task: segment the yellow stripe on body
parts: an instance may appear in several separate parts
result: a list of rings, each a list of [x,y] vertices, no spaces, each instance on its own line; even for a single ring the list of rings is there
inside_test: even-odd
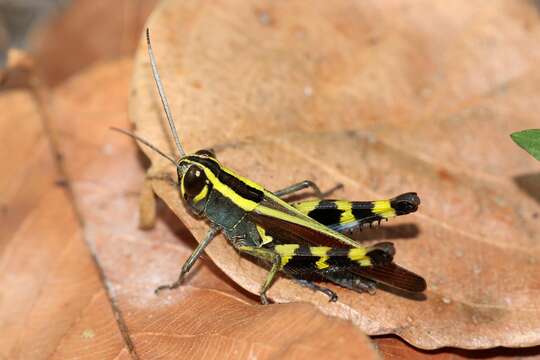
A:
[[[371,266],[371,261],[367,255],[366,257],[367,249],[363,248],[341,249],[334,249],[330,247],[324,246],[316,246],[314,247],[309,247],[309,252],[297,254],[294,254],[294,257],[319,257],[318,261],[315,264],[318,270],[322,270],[327,268],[331,266],[326,262],[333,256],[341,257],[343,256],[347,256],[349,260],[357,263],[361,266]],[[332,255],[328,254],[332,250],[343,250],[343,252],[339,251]]]
[[[390,200],[378,200],[372,202],[372,207],[371,211],[375,214],[388,219],[396,216],[395,210],[391,206]],[[338,209],[343,211],[340,217],[340,223],[342,224],[358,220],[352,213],[352,202],[339,200],[341,201],[335,201]]]
[[[193,202],[196,203],[197,203],[205,198],[208,194],[208,185],[205,185],[201,191],[193,198]],[[182,184],[183,186],[183,182],[182,180]]]
[[[291,259],[294,256],[295,252],[300,246],[299,244],[286,244],[282,245],[275,245],[274,250],[280,255],[281,259],[281,268],[283,268]]]
[[[340,223],[342,224],[356,220],[352,212],[352,203],[348,201],[335,201],[336,206],[337,204],[337,209],[342,211],[342,212],[340,216]]]
[[[352,204],[350,201],[342,200],[331,201],[337,206],[337,209],[342,211],[339,222],[342,224],[356,220],[352,213]],[[306,201],[298,203],[293,204],[295,208],[306,215],[317,208],[321,201],[319,200],[313,200],[311,201]],[[328,209],[331,211],[332,209]]]
[[[185,193],[184,178],[183,176],[180,182],[180,187],[181,187],[180,191],[182,196],[183,197]]]
[[[265,190],[263,186],[255,182],[236,173],[232,170],[223,166],[222,165],[218,163],[222,171],[223,171],[234,177],[238,178],[240,180],[251,187],[264,192]]]
[[[348,257],[350,260],[356,262],[362,266],[371,266],[371,260],[366,255],[366,249],[364,248],[354,248],[349,250]]]
[[[269,243],[273,241],[273,237],[269,235],[266,234],[266,230],[260,226],[256,224],[256,228],[260,236],[262,241],[260,245],[261,246],[262,246]]]
[[[294,208],[303,213],[306,214],[306,215],[317,207],[321,201],[319,200],[313,200],[309,201],[305,201],[293,204]]]
[[[320,246],[322,247],[309,247],[310,251],[313,256],[319,256],[320,258],[315,264],[317,268],[322,270],[323,269],[327,268],[330,266],[325,262],[330,258],[326,255],[331,249],[330,247],[326,247]]]
[[[396,212],[395,211],[392,207],[390,201],[391,200],[379,200],[373,202],[373,207],[372,212],[384,218],[391,218],[396,216]]]
[[[213,173],[210,169],[203,165],[197,162],[189,160],[182,160],[189,163],[193,163],[203,168],[203,172],[204,171],[207,178],[212,184],[214,189],[218,191],[224,196],[231,200],[238,206],[244,210],[249,212],[253,210],[258,204],[258,203],[248,199],[246,199],[239,195],[232,189],[226,185],[221,182]],[[224,168],[219,164],[221,171],[225,171],[230,174],[236,177],[247,184],[258,190],[264,191],[262,186],[235,174],[231,170]],[[183,187],[183,181],[182,184]]]

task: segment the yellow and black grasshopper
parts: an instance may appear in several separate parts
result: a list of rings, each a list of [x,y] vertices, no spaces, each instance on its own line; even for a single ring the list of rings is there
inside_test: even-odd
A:
[[[278,273],[282,272],[303,285],[326,294],[332,302],[337,300],[337,295],[331,290],[317,285],[314,281],[325,280],[356,291],[373,293],[378,282],[410,292],[423,292],[427,286],[423,278],[395,264],[393,258],[395,252],[392,242],[382,242],[365,248],[344,233],[367,224],[416,211],[420,201],[416,193],[406,193],[389,200],[358,202],[327,200],[312,200],[289,204],[281,198],[294,192],[310,187],[320,198],[321,192],[313,182],[307,180],[278,191],[272,192],[257,183],[239,175],[222,165],[212,150],[201,150],[191,154],[185,153],[179,139],[157,69],[147,29],[148,51],[153,74],[180,157],[178,161],[137,136],[121,130],[157,152],[174,164],[177,170],[179,192],[185,203],[194,213],[211,222],[208,233],[182,267],[178,279],[172,284],[158,287],[156,291],[177,288],[205,248],[221,230],[238,252],[248,254],[264,261],[270,265],[270,271],[260,290],[260,299],[263,304],[268,304],[266,293]]]

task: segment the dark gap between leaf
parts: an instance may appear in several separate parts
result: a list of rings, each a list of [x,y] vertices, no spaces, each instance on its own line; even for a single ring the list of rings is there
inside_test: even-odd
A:
[[[497,357],[514,357],[519,358],[536,357],[540,355],[540,346],[537,346],[525,348],[511,348],[499,347],[488,349],[482,349],[476,350],[455,348],[451,347],[445,347],[434,350],[428,350],[420,349],[404,341],[399,337],[395,335],[378,335],[370,337],[375,340],[375,341],[384,358],[401,358],[406,359],[414,356],[413,353],[416,352],[429,356],[451,354],[459,357],[473,359],[487,359]],[[384,343],[392,341],[392,340],[399,341],[403,346],[403,350],[401,349],[397,350],[397,354],[395,354],[390,351],[381,351],[382,350],[386,350]],[[394,344],[392,347],[388,347],[388,349],[396,348]]]

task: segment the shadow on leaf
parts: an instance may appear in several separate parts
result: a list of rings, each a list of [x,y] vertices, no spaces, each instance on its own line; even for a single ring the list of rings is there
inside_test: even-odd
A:
[[[514,181],[520,189],[528,195],[533,198],[540,204],[540,172],[538,173],[534,173],[519,175],[514,177]]]
[[[389,225],[373,226],[372,228],[364,226],[360,229],[355,230],[350,236],[354,240],[361,242],[365,241],[397,239],[410,239],[418,237],[420,230],[416,224],[412,223],[406,223],[408,224]]]
[[[455,358],[481,359],[504,358],[536,358],[540,353],[540,346],[525,348],[511,348],[499,347],[488,349],[474,350],[446,347],[435,350],[425,350],[417,348],[403,341],[396,336],[390,335],[372,336],[384,358],[393,358],[404,359],[413,357],[418,359],[423,358],[422,354],[428,357]]]

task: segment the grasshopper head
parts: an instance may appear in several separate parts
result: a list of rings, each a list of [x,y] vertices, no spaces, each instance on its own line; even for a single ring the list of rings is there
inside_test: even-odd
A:
[[[199,150],[194,154],[182,157],[177,164],[177,169],[178,183],[180,187],[180,195],[194,211],[195,213],[200,215],[203,212],[206,201],[211,189],[212,185],[205,172],[205,162],[215,160],[215,155],[212,149],[208,150]]]

